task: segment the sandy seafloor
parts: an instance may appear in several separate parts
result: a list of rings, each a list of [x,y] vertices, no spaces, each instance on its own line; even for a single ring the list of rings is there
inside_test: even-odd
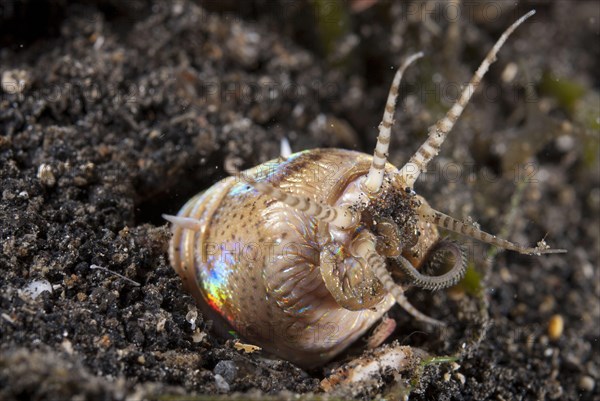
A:
[[[462,2],[458,19],[454,3],[379,1],[362,11],[357,2],[313,1],[82,1],[1,1],[0,5],[0,194],[0,400],[184,399],[394,399],[410,392],[410,400],[600,400],[600,306],[599,247],[600,3],[591,1],[515,2]],[[174,213],[188,198],[224,177],[223,161],[236,157],[249,167],[278,156],[280,139],[286,136],[294,150],[336,146],[371,153],[394,69],[406,55],[422,49],[427,55],[407,72],[392,136],[390,161],[400,167],[424,138],[427,127],[440,117],[504,28],[532,7],[539,11],[506,44],[439,156],[415,189],[435,207],[520,243],[534,243],[544,236],[550,245],[568,250],[568,254],[533,257],[502,251],[486,264],[487,247],[466,242],[470,256],[468,281],[447,292],[409,292],[409,298],[424,312],[448,323],[445,331],[436,333],[395,307],[390,314],[399,324],[388,341],[421,348],[433,356],[454,356],[455,364],[438,362],[397,374],[388,371],[359,386],[340,385],[327,394],[319,383],[337,366],[360,355],[365,340],[326,366],[308,372],[260,352],[245,354],[210,331],[211,324],[200,316],[191,324],[196,308],[169,265],[166,251],[170,232],[160,213]],[[565,324],[562,333],[548,327],[559,315]],[[32,283],[52,289],[31,295]],[[116,276],[91,265],[102,266],[141,285]]]

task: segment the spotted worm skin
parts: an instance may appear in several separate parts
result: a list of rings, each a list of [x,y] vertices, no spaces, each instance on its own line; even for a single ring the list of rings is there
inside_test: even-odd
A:
[[[185,288],[192,293],[204,312],[215,321],[215,328],[223,334],[234,331],[247,341],[283,358],[305,367],[317,366],[335,356],[365,332],[396,302],[380,288],[372,295],[378,299],[372,308],[350,310],[340,306],[333,297],[324,280],[320,268],[323,244],[327,244],[347,262],[354,260],[355,270],[365,269],[348,252],[343,243],[338,243],[332,237],[329,226],[259,192],[236,177],[228,177],[187,201],[177,216],[197,219],[202,225],[198,231],[174,225],[170,249],[171,264],[182,278]],[[243,173],[260,181],[266,181],[289,193],[307,197],[324,204],[334,205],[348,185],[368,172],[372,157],[358,152],[338,149],[315,149],[294,154],[284,161],[272,160]],[[437,239],[437,229],[428,223],[421,222],[419,241],[407,254],[415,265],[421,263],[419,258]],[[337,281],[344,282],[344,274],[361,274],[336,265]]]

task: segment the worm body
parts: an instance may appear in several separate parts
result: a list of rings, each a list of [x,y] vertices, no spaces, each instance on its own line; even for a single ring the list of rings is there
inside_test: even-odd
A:
[[[429,137],[400,170],[387,162],[393,116],[400,80],[405,69],[423,54],[410,56],[396,74],[389,93],[374,155],[339,149],[313,149],[270,161],[243,172],[230,168],[232,175],[189,200],[176,216],[165,216],[173,225],[173,236],[170,245],[170,262],[189,290],[222,335],[234,331],[246,341],[303,367],[318,366],[334,357],[371,327],[396,303],[417,319],[436,326],[443,323],[421,313],[405,298],[403,285],[396,281],[399,276],[410,285],[435,290],[455,285],[464,274],[466,264],[462,249],[452,242],[439,240],[438,227],[465,235],[496,246],[528,254],[563,252],[550,249],[543,242],[534,248],[524,247],[496,237],[435,210],[413,190],[414,182],[434,157],[504,42],[515,28],[534,13],[530,12],[508,28],[488,54],[456,103],[443,118],[430,128]],[[430,267],[450,266],[441,275],[429,276],[418,271],[426,264]]]
[[[179,216],[198,220],[202,225],[195,231],[175,225],[170,251],[171,262],[183,280],[186,288],[193,293],[222,330],[235,330],[243,338],[299,365],[308,366],[325,361],[351,343],[375,323],[395,302],[393,296],[386,294],[381,285],[347,249],[358,227],[334,233],[324,224],[281,202],[274,201],[269,195],[258,193],[253,187],[237,177],[228,177],[189,201],[180,211]],[[294,154],[284,161],[274,160],[247,171],[243,175],[267,182],[291,194],[308,197],[321,203],[337,204],[368,171],[373,157],[361,153],[338,149],[315,149]],[[437,229],[429,223],[421,223],[419,240],[404,253],[417,264],[437,238]],[[340,307],[332,292],[352,294],[352,285],[364,286],[364,295],[357,290],[358,299],[352,302],[351,296],[339,295],[348,308]],[[320,268],[325,260],[330,268],[326,273],[330,286],[340,290],[329,291]],[[390,173],[396,169],[389,165]]]

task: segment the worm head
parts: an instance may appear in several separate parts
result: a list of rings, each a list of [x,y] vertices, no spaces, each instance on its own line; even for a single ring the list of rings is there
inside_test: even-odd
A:
[[[348,310],[360,310],[374,307],[390,294],[389,287],[398,287],[393,281],[389,281],[391,276],[387,266],[393,266],[390,262],[404,254],[412,255],[421,248],[425,248],[419,253],[426,254],[425,247],[431,245],[434,241],[426,243],[420,239],[429,237],[421,235],[422,228],[417,213],[421,198],[412,193],[408,193],[395,184],[393,179],[385,179],[376,196],[370,196],[363,191],[364,176],[358,178],[348,185],[336,204],[337,207],[350,209],[358,217],[354,226],[345,227],[328,226],[327,230],[323,229],[321,238],[325,239],[320,245],[322,250],[320,257],[321,271],[325,284],[338,304]],[[388,170],[385,177],[394,177],[396,168],[388,164]],[[437,230],[433,229],[432,233],[437,239]],[[389,296],[388,301],[393,302],[393,298]]]
[[[418,199],[391,185],[385,185],[378,197],[372,199],[361,213],[361,224],[377,238],[376,249],[378,254],[387,258],[396,257],[417,244],[419,235],[418,217],[415,211],[418,205]]]

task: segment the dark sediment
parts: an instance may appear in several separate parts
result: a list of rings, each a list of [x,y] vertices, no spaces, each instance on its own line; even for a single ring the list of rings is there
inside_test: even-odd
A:
[[[153,1],[86,1],[8,2],[0,7],[0,71],[3,83],[0,95],[0,398],[4,400],[41,399],[143,399],[165,395],[240,393],[259,399],[266,393],[285,399],[296,393],[320,392],[319,382],[332,366],[308,372],[258,353],[244,354],[210,332],[210,323],[195,315],[195,305],[168,264],[166,251],[170,233],[160,213],[175,213],[186,199],[224,177],[223,160],[237,156],[249,167],[278,156],[280,138],[288,137],[294,150],[332,146],[372,152],[394,66],[406,55],[421,49],[428,55],[408,71],[393,132],[391,162],[401,166],[424,138],[425,129],[448,108],[457,85],[467,80],[499,34],[520,14],[537,6],[538,14],[509,40],[433,166],[416,188],[437,209],[461,218],[473,217],[482,227],[521,243],[533,243],[545,236],[550,245],[569,250],[569,254],[532,257],[500,252],[486,268],[484,246],[470,246],[472,264],[481,275],[485,298],[480,300],[468,290],[409,294],[422,311],[449,323],[446,332],[432,332],[397,309],[391,313],[399,325],[391,338],[426,350],[433,355],[459,355],[457,371],[448,364],[433,364],[417,374],[411,400],[550,399],[600,399],[600,280],[598,266],[600,235],[599,109],[599,3],[562,1],[541,5],[491,3],[501,14],[489,18],[490,6],[465,4],[461,19],[444,18],[445,9],[431,9],[425,22],[413,8],[381,2],[360,13],[325,11],[301,2],[283,3],[259,1],[243,6],[225,2]],[[553,314],[564,319],[564,332],[553,340],[547,328]],[[32,300],[26,290],[33,281],[53,287]],[[337,33],[325,30],[326,17],[345,21]],[[340,391],[339,395],[361,399],[375,394]],[[393,385],[390,378],[373,391],[385,394]],[[100,266],[125,276],[129,281],[92,266]],[[518,68],[514,79],[507,79],[512,67]]]

